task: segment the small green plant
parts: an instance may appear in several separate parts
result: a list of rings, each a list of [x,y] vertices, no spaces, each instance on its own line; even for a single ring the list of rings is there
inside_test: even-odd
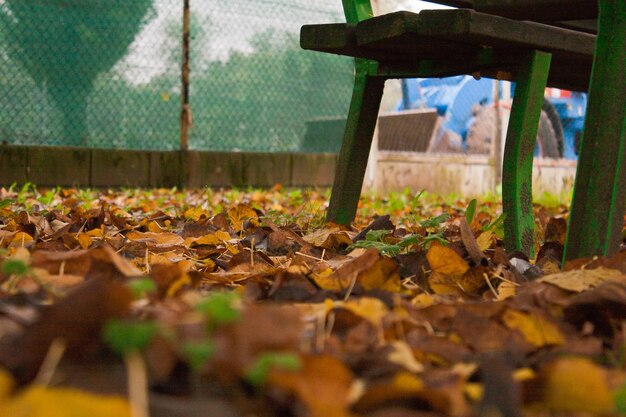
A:
[[[615,410],[618,414],[622,415],[626,414],[626,383],[620,386],[614,393]]]
[[[20,259],[10,258],[3,260],[1,269],[4,276],[9,276],[13,275],[18,276],[22,276],[28,274],[28,265],[24,261]]]
[[[195,371],[199,371],[208,362],[215,352],[216,348],[214,343],[210,340],[206,340],[201,342],[187,342],[182,347],[183,354],[187,359],[189,366]]]
[[[136,299],[145,297],[148,293],[156,291],[156,285],[154,281],[150,277],[141,278],[132,280],[127,283],[127,285],[133,293]]]
[[[469,203],[465,211],[465,215],[467,223],[469,224],[473,221],[475,214],[477,205],[477,201],[476,199],[472,199]]]
[[[388,230],[372,230],[367,233],[365,239],[357,242],[349,246],[348,251],[357,248],[375,248],[384,256],[394,257],[400,254],[404,248],[417,244],[422,244],[425,239],[418,235],[408,235],[398,242],[393,244],[385,242],[385,238],[392,232]]]
[[[12,204],[13,200],[11,199],[2,199],[4,200],[0,200],[0,209],[7,207],[8,207]]]
[[[450,218],[450,214],[444,213],[443,214],[421,221],[420,224],[425,228],[439,228],[441,224],[448,220]]]
[[[504,235],[504,221],[506,217],[506,213],[503,213],[494,220],[489,224],[483,227],[483,231],[491,231],[497,236],[502,239]]]
[[[217,325],[225,325],[233,323],[240,319],[240,311],[236,308],[239,298],[235,293],[214,293],[200,302],[195,306],[196,310],[208,316],[211,323]]]
[[[131,322],[118,319],[111,319],[105,323],[102,335],[104,340],[113,351],[121,355],[127,355],[132,352],[137,352],[143,350],[151,341],[156,331],[157,327],[155,323],[150,321],[140,322]]]
[[[256,360],[253,366],[250,368],[245,377],[248,382],[255,386],[262,386],[266,381],[270,370],[274,367],[290,371],[297,371],[302,366],[299,358],[296,354],[290,353],[284,353],[268,352],[260,355]]]

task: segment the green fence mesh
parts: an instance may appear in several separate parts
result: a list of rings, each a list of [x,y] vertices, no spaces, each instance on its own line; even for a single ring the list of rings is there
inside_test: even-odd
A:
[[[5,143],[33,145],[61,145],[137,149],[178,149],[180,116],[180,63],[183,1],[177,0],[0,0],[0,140]],[[191,149],[259,151],[326,151],[336,149],[337,144],[305,134],[312,122],[346,115],[351,93],[353,66],[350,59],[300,50],[298,43],[299,26],[308,23],[342,21],[341,1],[335,0],[191,0],[191,67],[190,98],[193,120],[189,141]]]

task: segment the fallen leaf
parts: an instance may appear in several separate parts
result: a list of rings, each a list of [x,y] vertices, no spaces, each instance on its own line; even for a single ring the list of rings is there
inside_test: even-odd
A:
[[[476,242],[480,250],[484,252],[485,251],[490,248],[493,242],[494,234],[492,231],[484,231],[486,232],[482,232],[476,239]]]
[[[342,362],[335,358],[328,356],[303,356],[302,361],[302,367],[299,371],[291,372],[280,370],[271,370],[269,376],[270,384],[293,394],[308,408],[308,415],[312,417],[347,417],[352,415],[349,410],[350,402],[350,393],[353,381],[352,373]]]
[[[542,395],[543,405],[553,412],[585,412],[597,414],[611,414],[613,410],[613,398],[607,383],[605,373],[600,367],[586,358],[580,357],[570,357],[557,359],[540,369],[539,378],[543,388]]]
[[[426,254],[426,256],[432,270],[432,273],[429,279],[429,283],[432,290],[437,294],[457,294],[462,290],[459,286],[459,282],[465,272],[469,269],[469,265],[455,252],[451,249],[440,245],[433,244]]]
[[[256,211],[252,208],[243,204],[239,204],[235,206],[228,209],[228,216],[232,224],[233,228],[236,232],[242,231],[244,227],[244,223],[248,220],[254,221],[256,227],[258,224],[258,215]]]
[[[120,397],[95,395],[80,390],[68,388],[48,388],[40,386],[32,386],[15,396],[0,400],[0,415],[4,416],[35,417],[76,417],[80,416],[101,417],[109,417],[113,416],[120,417],[131,416],[130,407],[126,400]]]
[[[555,323],[542,314],[535,310],[532,310],[528,313],[510,309],[503,314],[502,319],[504,323],[508,328],[519,331],[522,334],[526,341],[537,347],[553,345],[560,345],[565,343],[565,338]]]
[[[588,290],[597,286],[601,283],[623,275],[621,271],[613,269],[606,269],[601,267],[596,269],[580,269],[549,275],[538,279],[539,282],[546,282],[568,291],[581,292]]]

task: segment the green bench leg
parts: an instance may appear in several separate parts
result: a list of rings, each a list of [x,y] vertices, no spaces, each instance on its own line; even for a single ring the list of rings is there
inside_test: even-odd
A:
[[[364,177],[373,136],[383,92],[385,78],[373,77],[369,76],[370,65],[376,65],[376,62],[360,59],[355,60],[356,71],[354,88],[343,141],[338,160],[330,203],[327,215],[327,220],[340,224],[349,225],[355,217]]]
[[[532,257],[534,250],[533,244],[534,236],[534,221],[532,207],[532,176],[533,158],[540,115],[551,59],[551,54],[538,51],[534,51],[529,54],[528,58],[523,60],[516,78],[516,86],[507,133],[503,162],[503,210],[506,215],[504,223],[505,233],[505,248],[509,251],[518,250]]]
[[[577,171],[564,259],[569,260],[597,255],[610,255],[619,250],[620,239],[626,202],[626,0],[599,0],[599,29],[591,78],[586,118]]]

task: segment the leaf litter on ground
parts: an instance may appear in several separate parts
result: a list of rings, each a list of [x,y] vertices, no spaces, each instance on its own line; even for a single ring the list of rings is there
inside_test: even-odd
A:
[[[269,190],[136,190],[100,191],[69,189],[41,190],[32,186],[0,190],[0,415],[45,416],[103,415],[162,416],[218,415],[223,416],[541,416],[551,414],[618,415],[626,412],[626,250],[610,258],[580,259],[561,265],[567,214],[564,207],[535,206],[538,258],[503,251],[501,208],[492,201],[442,199],[423,194],[393,193],[384,201],[367,195],[360,200],[359,216],[351,227],[323,222],[328,193],[312,190],[283,190],[279,185]]]

